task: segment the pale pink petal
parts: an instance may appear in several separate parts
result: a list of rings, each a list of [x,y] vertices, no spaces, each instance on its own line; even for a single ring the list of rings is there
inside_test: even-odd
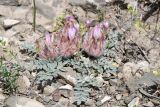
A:
[[[69,29],[68,27],[68,36],[70,40],[73,40],[75,37],[76,33],[76,29],[74,27],[70,27]]]
[[[102,36],[101,28],[99,26],[95,26],[93,30],[93,37],[96,39],[101,38],[99,37],[103,37]]]

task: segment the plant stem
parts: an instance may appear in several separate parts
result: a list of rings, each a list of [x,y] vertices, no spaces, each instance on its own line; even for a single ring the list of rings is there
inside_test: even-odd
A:
[[[36,9],[35,0],[33,0],[33,29],[35,33],[36,21]]]

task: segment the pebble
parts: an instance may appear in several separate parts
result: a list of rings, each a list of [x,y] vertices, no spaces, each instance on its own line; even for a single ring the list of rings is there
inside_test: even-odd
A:
[[[123,72],[123,76],[125,80],[131,80],[129,79],[133,77],[132,72],[134,74],[137,70],[136,64],[135,63],[127,62],[129,63],[125,63],[123,67],[122,74]]]
[[[12,19],[5,19],[3,22],[3,26],[6,28],[12,27],[13,26],[19,23],[20,23],[20,21]]]
[[[64,90],[68,90],[72,91],[73,89],[73,87],[71,85],[67,84],[67,85],[59,87],[59,89]]]
[[[150,66],[148,62],[146,61],[139,61],[137,64],[138,70],[140,70],[144,73],[145,72],[150,72]]]
[[[20,76],[16,81],[17,86],[18,84],[18,91],[20,91],[22,93],[26,93],[31,84],[29,79],[27,78],[29,77],[22,75],[24,76]]]
[[[139,97],[137,97],[133,99],[128,105],[128,107],[138,107],[139,103]]]
[[[117,94],[116,97],[117,100],[121,100],[122,96],[121,94]]]
[[[5,97],[1,92],[0,94],[0,102],[3,101],[4,101]]]
[[[147,103],[143,104],[143,106],[148,107],[154,107],[154,104],[150,101]]]
[[[60,78],[64,80],[69,84],[73,86],[76,84],[76,70],[75,72],[72,68],[72,70],[69,70],[65,72],[59,72],[58,74]]]
[[[56,89],[54,86],[49,86],[49,85],[44,88],[44,93],[45,95],[49,95],[53,93]]]
[[[109,82],[112,86],[116,85],[120,85],[121,83],[119,79],[110,79]]]
[[[102,104],[106,102],[107,101],[108,101],[112,98],[110,96],[106,95],[101,101]]]
[[[116,88],[118,87],[114,86],[110,86],[109,91],[110,95],[111,94],[116,92]]]

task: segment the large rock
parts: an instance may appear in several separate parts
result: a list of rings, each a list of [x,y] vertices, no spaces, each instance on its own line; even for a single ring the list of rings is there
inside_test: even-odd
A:
[[[43,104],[33,99],[26,98],[24,97],[17,96],[13,96],[11,97],[10,97],[6,100],[5,105],[8,107],[45,107]]]
[[[0,0],[0,5],[4,5],[17,6],[19,4],[18,1],[19,0]]]

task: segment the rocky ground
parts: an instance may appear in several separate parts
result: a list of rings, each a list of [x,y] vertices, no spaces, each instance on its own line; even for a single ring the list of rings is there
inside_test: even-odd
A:
[[[9,66],[13,63],[23,63],[31,57],[20,52],[20,48],[21,44],[27,41],[33,43],[46,31],[52,32],[54,28],[53,27],[57,17],[61,16],[65,13],[75,15],[80,21],[84,21],[87,19],[97,19],[100,15],[98,9],[104,14],[105,19],[109,21],[112,25],[109,29],[117,29],[122,35],[117,51],[117,56],[115,59],[115,63],[118,68],[118,72],[104,72],[97,75],[96,79],[100,80],[101,86],[92,88],[92,91],[86,101],[78,105],[75,102],[74,92],[78,73],[72,66],[63,67],[63,72],[59,72],[57,78],[42,86],[35,83],[37,76],[37,71],[30,71],[26,69],[21,69],[18,78],[14,81],[17,86],[16,92],[11,94],[4,92],[2,74],[0,77],[0,107],[160,107],[160,31],[159,8],[155,11],[153,16],[151,16],[146,19],[147,7],[145,7],[143,12],[135,3],[128,0],[121,1],[111,0],[40,0],[35,0],[37,12],[36,17],[36,31],[34,32],[32,27],[33,21],[33,5],[32,0],[0,0],[0,41],[6,41],[7,45],[0,47],[0,57],[5,57],[5,61]],[[132,4],[138,11],[147,27],[143,28],[136,24],[138,27],[134,26],[133,19],[135,16],[130,14],[126,6],[127,3]],[[84,57],[85,61],[91,60],[87,57]],[[160,4],[157,0],[157,4]],[[138,5],[143,5],[143,3]]]

